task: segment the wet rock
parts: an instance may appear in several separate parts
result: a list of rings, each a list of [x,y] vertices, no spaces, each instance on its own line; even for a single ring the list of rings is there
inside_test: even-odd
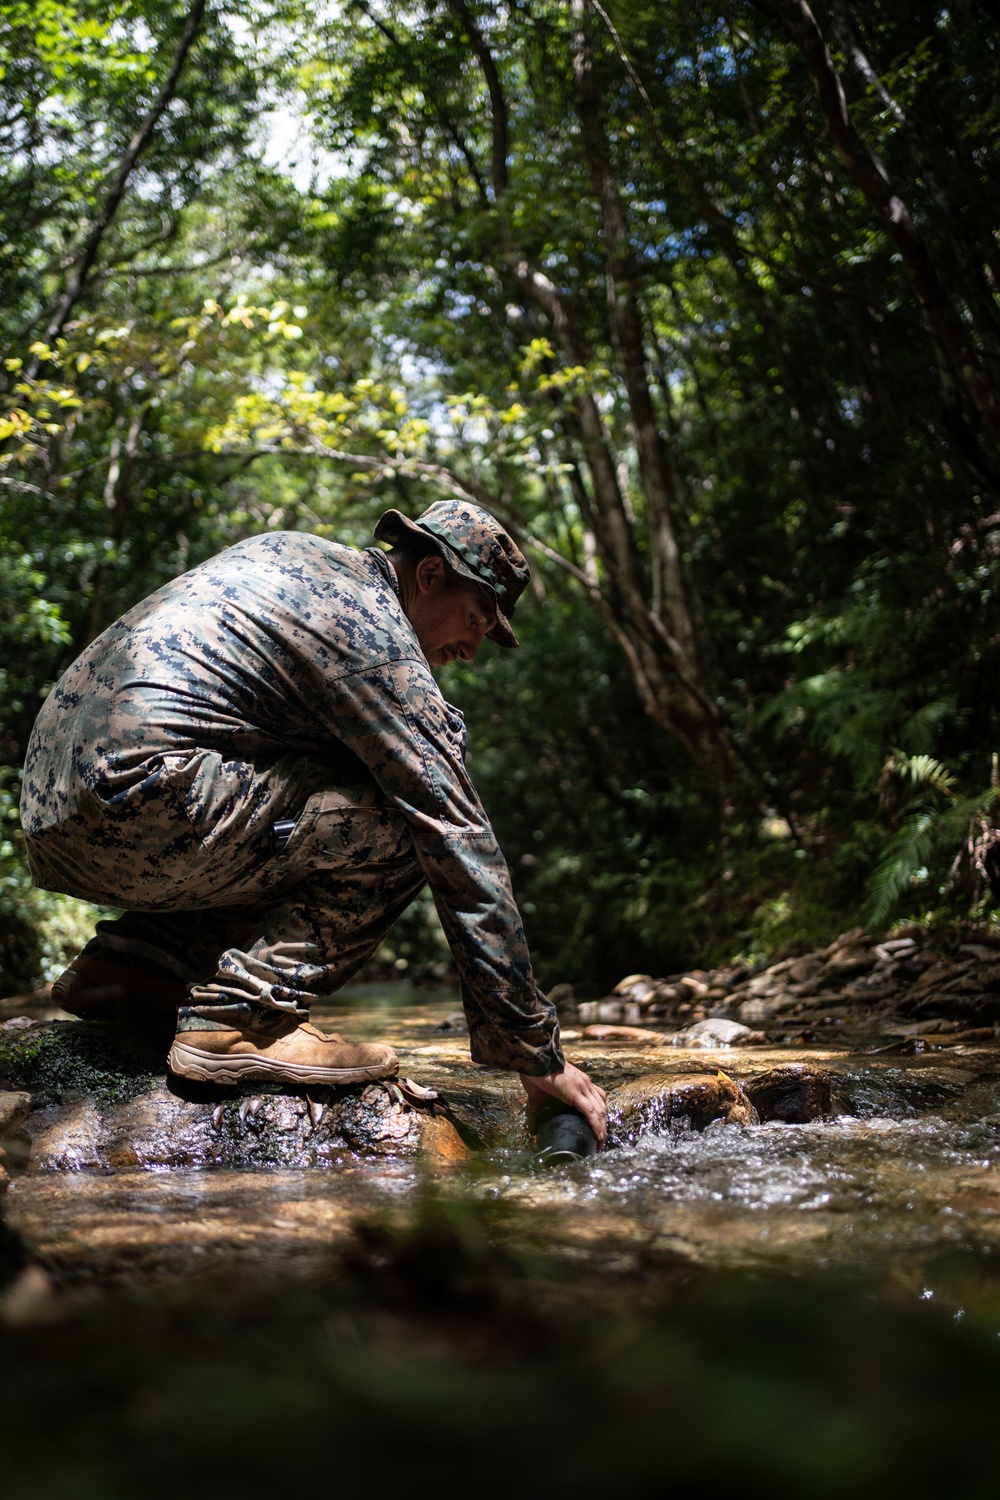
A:
[[[609,1117],[609,1146],[630,1145],[644,1135],[669,1133],[673,1122],[686,1121],[692,1129],[701,1131],[714,1122],[744,1125],[757,1123],[757,1115],[745,1092],[734,1080],[720,1072],[716,1074],[645,1075],[611,1092],[608,1099]]]
[[[427,1114],[420,1117],[418,1124],[419,1150],[420,1156],[430,1167],[450,1167],[466,1160],[473,1154],[453,1122],[445,1117]]]
[[[808,1065],[790,1064],[764,1072],[742,1082],[743,1091],[756,1110],[761,1122],[805,1123],[829,1114],[831,1107],[831,1081],[829,1072]]]
[[[35,1022],[26,1027],[0,1032],[0,1089],[31,1092],[37,1104],[61,1099],[64,1094],[89,1095],[105,1104],[121,1103],[155,1086],[157,1072],[162,1076],[163,1058],[131,1041],[123,1042],[108,1023],[99,1022],[57,1021]]]
[[[576,997],[573,984],[561,983],[554,986],[548,991],[547,998],[560,1014],[576,1014]]]
[[[348,1151],[369,1155],[412,1154],[420,1144],[419,1114],[392,1085],[380,1084],[337,1090],[310,1090],[310,1097],[281,1093],[230,1096],[220,1104],[216,1097],[184,1099],[163,1084],[119,1105],[101,1105],[91,1098],[64,1101],[36,1111],[26,1125],[31,1138],[30,1171],[107,1170],[160,1167],[304,1167],[325,1165]]]
[[[284,1090],[256,1083],[241,1089],[213,1089],[149,1072],[149,1058],[119,1048],[111,1029],[102,1023],[73,1022],[36,1025],[0,1036],[0,1083],[12,1117],[23,1123],[30,1140],[29,1171],[121,1170],[156,1167],[307,1167],[334,1161],[347,1152],[378,1156],[414,1153],[419,1148],[422,1101],[389,1082],[336,1089]],[[35,1108],[25,1119],[22,1105],[30,1087]]]
[[[672,1037],[671,1044],[678,1047],[701,1048],[739,1047],[765,1044],[768,1040],[764,1033],[753,1030],[740,1022],[719,1018],[709,1018],[694,1023]]]
[[[464,1011],[456,1011],[448,1014],[435,1029],[440,1032],[451,1032],[462,1034],[468,1034],[468,1024]]]
[[[663,1040],[662,1035],[646,1028],[624,1025],[595,1024],[584,1027],[582,1037],[587,1040],[619,1042],[636,1042],[648,1045],[659,1045]]]
[[[32,1102],[30,1094],[22,1091],[10,1092],[0,1090],[0,1143],[16,1133],[31,1112]]]

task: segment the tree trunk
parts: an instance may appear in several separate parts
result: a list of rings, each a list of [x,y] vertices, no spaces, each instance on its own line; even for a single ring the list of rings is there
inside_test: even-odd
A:
[[[990,381],[985,376],[978,356],[952,304],[927,246],[917,231],[905,202],[894,190],[886,172],[862,140],[851,119],[842,81],[822,32],[806,0],[773,0],[774,8],[783,19],[804,56],[818,94],[828,134],[840,158],[897,247],[915,293],[931,329],[946,352],[959,383],[992,439],[1000,448],[1000,403]]]

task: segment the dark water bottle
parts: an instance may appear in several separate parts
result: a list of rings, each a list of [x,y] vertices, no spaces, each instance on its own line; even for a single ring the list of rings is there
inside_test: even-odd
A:
[[[577,1110],[557,1099],[552,1099],[540,1110],[536,1132],[536,1147],[539,1161],[548,1168],[571,1163],[596,1154],[598,1149],[596,1137],[585,1119]]]

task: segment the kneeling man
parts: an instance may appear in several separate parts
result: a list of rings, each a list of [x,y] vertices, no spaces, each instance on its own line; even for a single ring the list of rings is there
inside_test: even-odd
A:
[[[35,884],[125,910],[116,921],[99,923],[95,937],[54,987],[55,998],[74,1015],[130,1014],[170,1027],[169,1067],[180,1076],[210,1082],[269,1079],[313,1086],[392,1077],[398,1064],[389,1046],[352,1044],[308,1024],[310,1002],[342,987],[361,967],[426,881],[430,887],[460,973],[474,1061],[519,1073],[532,1106],[552,1095],[580,1109],[603,1142],[606,1120],[605,1094],[562,1056],[555,1013],[536,985],[505,862],[466,769],[464,721],[445,701],[430,670],[454,659],[472,660],[485,635],[504,648],[518,645],[509,620],[530,576],[524,556],[494,518],[479,507],[452,501],[435,504],[415,522],[390,509],[374,533],[392,548],[360,551],[296,531],[252,537],[161,588],[104,631],[63,676],[41,710],[28,747],[20,809]]]

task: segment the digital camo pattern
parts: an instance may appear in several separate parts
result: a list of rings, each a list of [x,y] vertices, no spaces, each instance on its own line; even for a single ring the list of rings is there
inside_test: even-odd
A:
[[[523,554],[498,521],[487,511],[468,502],[454,499],[435,503],[413,521],[397,510],[388,510],[379,520],[375,529],[376,538],[394,544],[406,533],[425,533],[444,545],[442,554],[455,570],[474,581],[486,583],[492,592],[497,610],[497,621],[487,634],[497,645],[510,648],[520,645],[509,623],[517,601],[530,580],[530,570]]]
[[[191,982],[196,1003],[258,1002],[303,1013],[314,996],[331,992],[355,973],[426,879],[461,975],[475,1061],[540,1075],[562,1065],[555,1014],[535,983],[505,861],[464,765],[465,733],[461,716],[445,702],[401,606],[392,567],[376,548],[360,553],[306,534],[277,533],[245,541],[155,592],[104,632],[64,674],[43,707],[28,746],[21,809],[34,880],[44,887],[128,909],[117,924],[102,924],[98,945],[167,955],[167,965]],[[297,821],[291,843],[272,855],[268,829],[276,818]]]

